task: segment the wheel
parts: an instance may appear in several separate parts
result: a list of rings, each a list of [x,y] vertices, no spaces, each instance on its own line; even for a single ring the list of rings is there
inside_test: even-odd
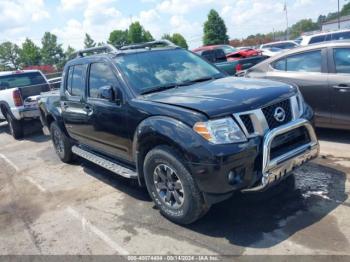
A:
[[[187,169],[182,162],[180,156],[173,150],[169,147],[165,146],[159,146],[150,151],[145,157],[144,166],[144,171],[146,186],[151,197],[160,211],[165,217],[174,222],[180,224],[189,224],[197,220],[206,213],[209,209],[204,200],[202,194],[199,190],[195,181]]]
[[[14,120],[8,112],[6,115],[6,117],[9,127],[9,129],[11,134],[15,139],[19,139],[23,137],[23,127],[21,121],[19,121],[15,119]]]
[[[53,122],[50,127],[50,131],[52,140],[55,150],[61,161],[65,163],[69,163],[73,160],[72,145],[68,137],[64,134],[59,127],[56,122]]]

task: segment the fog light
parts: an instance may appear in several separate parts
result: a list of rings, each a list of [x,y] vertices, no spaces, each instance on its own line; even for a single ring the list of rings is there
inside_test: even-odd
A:
[[[228,180],[230,185],[235,185],[239,184],[243,181],[245,170],[244,168],[237,168],[239,169],[235,169],[231,170],[229,174],[228,175]]]

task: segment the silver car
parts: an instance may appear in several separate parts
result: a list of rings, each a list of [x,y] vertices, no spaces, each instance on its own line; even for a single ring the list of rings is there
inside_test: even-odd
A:
[[[316,126],[323,127],[350,130],[350,41],[335,41],[295,48],[266,60],[247,70],[244,76],[254,78],[266,78],[297,85],[300,89],[306,101],[315,110],[315,120]]]

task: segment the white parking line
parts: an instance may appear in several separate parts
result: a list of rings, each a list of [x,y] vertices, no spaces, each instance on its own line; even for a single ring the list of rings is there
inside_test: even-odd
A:
[[[0,158],[1,158],[5,161],[12,167],[14,168],[17,173],[19,170],[19,168],[10,160],[4,155],[2,154],[0,154]]]
[[[66,211],[81,222],[84,229],[88,229],[95,234],[113,249],[121,255],[129,255],[129,252],[122,247],[100,230],[89,222],[84,216],[80,215],[77,211],[70,207],[69,206],[66,210]]]
[[[30,177],[25,177],[26,180],[35,186],[42,192],[45,192],[48,191],[37,182],[32,178]]]

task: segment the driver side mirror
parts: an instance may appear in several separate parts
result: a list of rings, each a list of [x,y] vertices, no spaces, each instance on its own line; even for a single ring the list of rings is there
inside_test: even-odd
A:
[[[111,86],[102,86],[104,87],[100,87],[98,91],[98,98],[104,99],[109,101],[110,102],[115,102],[119,105],[121,101],[121,93],[119,89],[117,87],[114,91],[114,88]]]

